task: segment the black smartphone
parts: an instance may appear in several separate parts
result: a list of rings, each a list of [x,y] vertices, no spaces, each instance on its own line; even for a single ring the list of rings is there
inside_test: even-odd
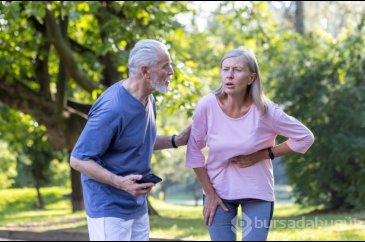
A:
[[[162,181],[162,179],[156,175],[152,173],[150,173],[148,174],[143,176],[142,179],[136,181],[136,183],[152,183],[156,184]]]

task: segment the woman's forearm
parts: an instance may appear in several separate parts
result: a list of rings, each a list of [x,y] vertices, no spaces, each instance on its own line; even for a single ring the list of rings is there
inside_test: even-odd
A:
[[[194,168],[194,172],[195,172],[206,194],[211,194],[215,193],[215,191],[214,187],[213,187],[209,177],[207,171],[205,167],[200,167],[198,168]]]
[[[273,153],[275,157],[279,157],[288,155],[294,152],[288,145],[287,142],[288,141],[284,142],[271,148]]]

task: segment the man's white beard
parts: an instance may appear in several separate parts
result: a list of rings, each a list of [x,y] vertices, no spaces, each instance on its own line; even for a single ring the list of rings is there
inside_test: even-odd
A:
[[[161,93],[165,93],[169,91],[170,90],[168,86],[164,85],[165,84],[158,83],[158,79],[156,78],[157,79],[153,79],[151,82],[152,87],[157,91]]]

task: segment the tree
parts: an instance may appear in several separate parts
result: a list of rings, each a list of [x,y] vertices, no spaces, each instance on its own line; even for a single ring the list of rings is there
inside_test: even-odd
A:
[[[0,5],[0,59],[2,67],[0,71],[0,101],[12,108],[31,115],[38,122],[46,127],[50,143],[56,148],[71,151],[85,123],[87,114],[91,104],[104,89],[118,80],[127,76],[127,69],[126,64],[129,51],[138,40],[144,38],[154,38],[164,40],[173,48],[172,56],[178,58],[180,53],[185,54],[181,44],[183,40],[184,32],[181,25],[173,19],[176,14],[187,10],[185,2],[112,2],[108,1],[92,2],[15,2],[2,1]],[[185,83],[183,78],[191,76],[187,73],[176,71],[177,81],[174,85],[176,91],[166,96],[177,96],[173,102],[175,109],[183,109],[187,104],[183,101],[186,97],[179,99],[184,94],[188,97],[193,95],[198,88],[194,86],[194,82]],[[74,211],[82,209],[83,205],[79,174],[71,169],[72,191],[72,202]],[[176,41],[177,36],[183,39]]]
[[[295,3],[296,7],[295,12],[295,27],[296,31],[302,35],[306,34],[305,33],[304,18],[305,20],[304,13],[305,13],[304,8],[304,2],[302,1],[296,1]]]
[[[294,36],[283,39],[286,43],[285,48],[276,48],[278,58],[272,59],[273,65],[282,65],[270,76],[276,83],[275,99],[286,107],[287,112],[301,120],[313,131],[316,140],[313,146],[305,156],[289,156],[285,158],[288,169],[289,180],[293,183],[297,202],[308,205],[318,205],[322,204],[329,209],[343,208],[348,209],[362,209],[365,202],[364,187],[365,156],[364,121],[365,113],[364,84],[365,48],[364,29],[365,17],[359,25],[335,39],[329,38],[324,34],[318,33],[310,33],[305,40],[299,36]]]
[[[2,158],[1,166],[8,166],[15,168],[13,172],[7,171],[4,168],[4,173],[15,178],[10,180],[14,187],[19,186],[19,182],[26,186],[34,186],[37,192],[37,200],[36,204],[38,208],[44,208],[45,206],[44,200],[40,191],[40,187],[47,185],[54,174],[50,168],[51,161],[55,159],[58,154],[49,146],[45,130],[45,127],[40,125],[29,116],[10,109],[3,105],[0,106],[1,122],[0,133],[3,134],[1,138],[7,141],[6,146],[7,150],[4,150]],[[9,156],[6,154],[11,151],[15,155]],[[8,186],[6,181],[3,186]],[[12,163],[12,159],[17,161]],[[7,165],[2,162],[7,161]]]
[[[305,156],[295,155],[285,157],[290,182],[293,186],[296,201],[304,205],[324,205],[328,208],[335,209],[340,207],[349,208],[361,208],[365,202],[363,173],[365,164],[364,155],[363,123],[365,106],[361,93],[363,93],[364,59],[364,17],[355,28],[350,23],[347,29],[335,39],[325,32],[307,32],[305,38],[296,32],[287,30],[274,21],[265,2],[255,3],[250,2],[240,3],[223,2],[214,14],[208,26],[209,35],[213,36],[216,48],[213,53],[222,53],[227,49],[241,47],[255,51],[261,68],[266,94],[276,102],[284,107],[287,113],[297,118],[309,127],[314,133],[316,140],[313,146]],[[348,111],[350,106],[352,110],[350,115]]]
[[[16,159],[14,155],[9,151],[8,145],[4,141],[0,141],[0,189],[5,189],[11,186],[14,182],[14,178],[16,175]]]

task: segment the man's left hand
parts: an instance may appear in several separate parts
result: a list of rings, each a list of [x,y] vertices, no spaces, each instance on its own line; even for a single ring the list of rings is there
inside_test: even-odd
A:
[[[178,146],[182,146],[187,144],[190,134],[191,130],[191,124],[183,130],[180,134],[176,136],[175,141],[176,139],[176,145]]]

